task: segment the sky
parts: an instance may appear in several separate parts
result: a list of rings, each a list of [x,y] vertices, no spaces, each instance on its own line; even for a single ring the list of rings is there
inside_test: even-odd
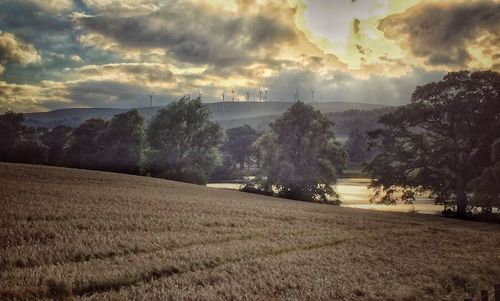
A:
[[[441,79],[447,72],[461,70],[500,70],[500,0],[263,0],[0,0],[0,112],[10,110],[26,112],[44,111],[62,108],[85,107],[127,108],[149,106],[148,94],[152,93],[154,105],[163,105],[186,94],[201,96],[204,102],[221,101],[224,93],[226,101],[232,101],[233,90],[235,101],[260,100],[259,91],[268,90],[268,101],[294,101],[296,92],[301,101],[342,101],[398,105],[408,103],[415,86]]]

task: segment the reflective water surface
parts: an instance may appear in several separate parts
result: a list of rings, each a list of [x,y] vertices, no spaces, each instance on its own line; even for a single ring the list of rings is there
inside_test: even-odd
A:
[[[335,190],[340,196],[342,202],[341,206],[346,207],[367,209],[388,211],[407,212],[412,211],[425,214],[438,214],[443,210],[443,206],[439,205],[435,205],[433,201],[424,197],[417,198],[413,205],[398,204],[396,205],[380,205],[370,203],[369,199],[373,192],[368,187],[370,180],[369,178],[344,178],[338,180],[337,184],[334,186]],[[242,184],[230,183],[211,183],[206,185],[209,187],[238,190]]]

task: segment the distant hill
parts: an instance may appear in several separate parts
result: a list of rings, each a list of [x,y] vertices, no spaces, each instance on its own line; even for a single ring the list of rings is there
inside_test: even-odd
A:
[[[284,113],[294,102],[219,102],[206,104],[212,113],[212,118],[220,123],[225,128],[242,125],[241,121],[248,121],[247,123],[256,127],[267,126],[267,124],[278,116]],[[45,127],[52,128],[59,125],[77,126],[84,121],[91,118],[98,117],[109,119],[118,114],[128,111],[130,109],[94,108],[73,108],[71,109],[61,109],[47,112],[31,113],[25,113],[27,125],[35,127]],[[351,110],[372,110],[376,109],[387,108],[388,106],[374,104],[343,102],[324,102],[322,103],[312,103],[314,107],[324,113],[330,113],[341,112]],[[147,120],[151,119],[157,111],[164,107],[138,108],[139,113]]]
[[[352,109],[344,111],[330,112],[325,114],[329,119],[335,123],[333,130],[338,138],[342,138],[346,139],[350,132],[357,129],[363,132],[372,130],[378,127],[378,121],[380,117],[393,111],[397,107],[384,107],[369,110],[357,109]],[[281,115],[267,115],[250,118],[248,118],[225,120],[218,120],[219,124],[224,128],[232,128],[244,125],[249,125],[258,131],[267,131],[270,123],[277,119]]]
[[[294,102],[234,102],[207,104],[212,114],[214,120],[223,121],[239,119],[245,119],[275,115],[282,115]],[[359,110],[370,110],[388,107],[383,105],[362,103],[340,102],[324,102],[322,103],[312,103],[313,107],[320,110],[323,113],[339,112],[356,109]]]

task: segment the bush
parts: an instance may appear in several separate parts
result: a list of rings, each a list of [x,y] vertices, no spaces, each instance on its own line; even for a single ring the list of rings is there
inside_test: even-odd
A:
[[[248,183],[239,189],[239,190],[243,192],[250,193],[258,194],[262,195],[271,196],[275,196],[274,192],[271,190],[269,190],[260,185],[258,185],[254,183]]]
[[[35,139],[23,139],[18,141],[14,144],[13,151],[13,158],[15,162],[23,163],[36,164],[42,164],[47,163],[48,157],[48,147],[42,144],[39,140]]]

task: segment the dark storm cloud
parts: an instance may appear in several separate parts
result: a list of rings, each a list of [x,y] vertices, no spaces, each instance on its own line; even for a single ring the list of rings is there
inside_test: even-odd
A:
[[[175,81],[175,75],[169,70],[167,66],[160,64],[141,64],[135,63],[133,64],[118,64],[96,65],[89,65],[78,69],[78,74],[86,78],[113,76],[118,77],[123,80],[126,79],[134,83],[150,84],[155,83],[166,83]]]
[[[63,14],[56,12],[49,11],[41,9],[41,7],[30,1],[14,0],[2,0],[0,3],[0,28],[5,29],[9,29],[9,31],[14,32],[19,36],[25,39],[33,40],[35,39],[40,40],[46,37],[47,34],[56,34],[71,30],[72,26],[71,20]]]
[[[384,32],[386,38],[397,40],[402,46],[410,51],[414,56],[425,58],[427,63],[434,65],[443,65],[460,67],[465,66],[472,57],[466,48],[484,33],[488,33],[488,38],[483,40],[479,45],[486,53],[492,49],[497,49],[500,42],[500,3],[491,1],[460,2],[449,5],[430,3],[425,3],[417,5],[400,14],[391,15],[380,21],[378,28]]]
[[[252,63],[259,51],[269,51],[276,48],[281,42],[293,40],[296,33],[278,20],[261,15],[245,16],[232,16],[197,5],[182,1],[175,1],[167,6],[147,15],[122,17],[105,15],[81,17],[77,22],[85,30],[98,33],[112,39],[129,48],[160,48],[165,49],[167,55],[184,62],[195,64],[208,64],[222,68],[227,66],[242,65]]]
[[[27,66],[19,65],[8,65],[4,74],[4,79],[10,82],[23,83],[33,83],[42,80],[64,80],[67,75],[64,69],[82,66],[86,61],[95,64],[118,62],[117,56],[100,49],[85,47],[79,43],[78,38],[81,33],[76,30],[71,17],[73,9],[87,12],[82,5],[75,5],[69,0],[0,0],[0,30],[13,34],[18,39],[32,46],[37,50],[40,59],[39,63]],[[81,60],[74,60],[77,55]]]

